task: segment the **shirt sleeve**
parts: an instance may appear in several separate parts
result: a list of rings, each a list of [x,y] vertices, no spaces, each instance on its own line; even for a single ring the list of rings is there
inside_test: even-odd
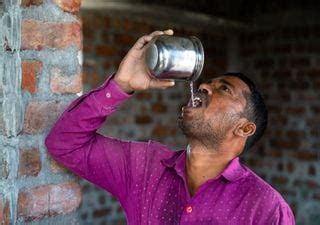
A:
[[[291,209],[290,208],[287,204],[280,204],[277,208],[274,215],[274,219],[272,223],[272,225],[295,225],[295,219]]]
[[[108,191],[114,195],[123,203],[127,197],[128,187],[132,178],[131,174],[135,172],[130,169],[129,161],[131,154],[132,142],[119,140],[114,138],[102,136],[96,132],[108,116],[114,112],[119,104],[132,96],[121,90],[121,89],[111,77],[105,81],[105,83],[98,88],[80,97],[71,103],[59,118],[51,129],[45,140],[45,144],[50,155],[56,160],[76,174]],[[145,148],[146,143],[140,142],[138,148]],[[133,148],[137,148],[137,142]]]

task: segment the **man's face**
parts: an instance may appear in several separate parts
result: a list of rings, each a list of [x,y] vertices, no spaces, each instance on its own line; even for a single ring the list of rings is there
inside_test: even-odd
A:
[[[250,92],[248,86],[239,78],[231,76],[223,76],[211,80],[200,85],[198,89],[201,92],[196,92],[195,97],[195,103],[193,107],[190,99],[188,105],[183,107],[181,115],[179,118],[179,125],[185,135],[190,138],[196,138],[197,140],[207,144],[217,145],[221,143],[227,134],[233,130],[242,116],[240,115],[243,113],[247,103],[245,94]]]

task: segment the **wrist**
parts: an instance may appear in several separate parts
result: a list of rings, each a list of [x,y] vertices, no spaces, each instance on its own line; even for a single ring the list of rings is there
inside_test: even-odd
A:
[[[128,85],[124,82],[120,81],[117,77],[116,75],[113,79],[115,82],[121,89],[122,90],[128,94],[132,94],[134,91],[133,89],[128,86],[130,85]]]

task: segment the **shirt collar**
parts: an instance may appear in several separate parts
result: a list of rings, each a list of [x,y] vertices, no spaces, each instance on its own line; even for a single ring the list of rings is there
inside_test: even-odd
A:
[[[241,164],[239,160],[239,157],[235,157],[237,158],[232,159],[224,170],[219,177],[222,176],[226,179],[231,182],[238,180],[246,174],[246,170]],[[184,174],[186,166],[185,167],[186,161],[186,156],[187,158],[186,150],[182,150],[175,152],[171,157],[164,159],[161,160],[162,162],[166,167],[173,168],[180,174]]]
[[[244,176],[246,174],[246,170],[245,169],[241,164],[239,161],[239,157],[237,157],[230,161],[230,162],[228,165],[224,170],[221,175],[228,180],[232,182],[237,180]]]
[[[181,150],[176,152],[171,156],[171,157],[163,159],[160,161],[167,167],[171,167],[169,168],[175,167],[177,163],[180,164],[184,161],[185,164],[185,150]]]

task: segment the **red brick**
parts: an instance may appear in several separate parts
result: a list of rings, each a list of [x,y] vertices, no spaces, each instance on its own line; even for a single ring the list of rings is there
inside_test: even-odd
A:
[[[137,124],[148,124],[152,123],[152,117],[151,117],[148,115],[138,115],[135,120]]]
[[[304,107],[294,106],[289,106],[291,107],[286,107],[284,111],[289,114],[294,115],[300,115],[300,116],[304,114],[305,113],[305,109]]]
[[[272,178],[272,183],[275,184],[286,185],[288,182],[288,178],[287,178],[283,176],[275,176],[273,177]]]
[[[265,93],[268,94],[269,98],[273,101],[278,101],[282,103],[283,102],[288,102],[292,99],[291,94],[293,94],[289,91],[286,91],[280,88],[278,88],[282,91],[281,92],[269,93]]]
[[[218,69],[226,70],[227,66],[227,62],[225,58],[219,57],[217,57],[213,59],[212,64],[213,65],[216,67],[220,68]]]
[[[32,95],[33,94],[37,92],[37,81],[40,74],[42,70],[42,62],[36,61],[23,61],[22,64],[22,89],[25,90],[29,91]]]
[[[80,73],[77,74],[72,76],[64,75],[62,69],[58,68],[53,68],[51,71],[50,87],[52,92],[55,93],[78,93],[82,91],[82,74]]]
[[[45,22],[35,20],[31,20],[27,19],[22,21],[22,34],[21,49],[24,50],[28,49],[33,50],[41,50],[47,48],[59,49],[63,49],[73,45],[77,46],[80,50],[82,48],[81,25],[80,22],[65,23]]]
[[[117,209],[117,213],[123,213],[123,209],[120,204],[119,206],[118,204]]]
[[[105,217],[105,218],[112,213],[112,209],[110,207],[106,207],[108,208],[97,209],[93,211],[93,218],[96,218]]]
[[[50,127],[65,107],[65,103],[63,103],[56,101],[47,101],[49,102],[43,101],[44,102],[38,101],[33,101],[35,102],[30,102],[27,106],[25,114],[25,118],[23,132],[29,134],[33,134],[41,132]]]
[[[151,100],[152,98],[152,93],[148,92],[138,92],[135,96],[136,99],[141,100]]]
[[[162,113],[167,112],[167,106],[164,104],[160,102],[156,102],[158,103],[154,103],[152,106],[152,112],[158,113]]]
[[[103,63],[103,68],[106,70],[108,70],[112,69],[112,65],[113,66],[111,62],[110,61],[106,61]]]
[[[62,10],[73,13],[76,12],[78,12],[80,9],[81,4],[81,0],[54,0],[54,1]]]
[[[300,151],[292,153],[293,156],[298,159],[304,161],[314,161],[318,160],[318,154],[314,152]]]
[[[309,66],[310,64],[310,59],[306,57],[299,57],[301,58],[297,58],[291,59],[291,66],[294,67],[300,67]]]
[[[176,134],[176,129],[161,125],[158,125],[153,129],[152,134],[153,136],[160,137],[160,138],[174,135]]]
[[[100,75],[96,72],[90,72],[84,71],[82,74],[82,80],[84,84],[88,85],[92,88],[98,87],[102,82],[103,81],[103,77],[99,76]]]
[[[50,158],[50,168],[53,173],[57,173],[66,172],[68,171],[65,167],[54,160],[55,159]]]
[[[118,52],[116,48],[110,45],[100,45],[96,47],[96,55],[99,56],[113,56],[117,55]]]
[[[21,6],[24,7],[28,7],[32,5],[34,5],[38,6],[42,4],[43,2],[43,0],[22,0],[21,2]]]
[[[0,195],[0,224],[3,225],[9,225],[10,223],[10,211],[9,202],[7,198],[5,198],[1,193]]]
[[[279,58],[278,60],[278,64],[277,64],[279,68],[283,68],[287,66],[289,60],[286,58]]]
[[[290,162],[288,162],[287,165],[287,169],[289,173],[291,173],[295,170],[295,166],[294,163]]]
[[[288,82],[290,89],[301,90],[305,90],[309,88],[310,86],[309,82],[308,81],[304,81],[300,80],[298,81],[292,81]]]
[[[315,80],[312,85],[312,86],[315,90],[319,90],[320,88],[320,80]]]
[[[312,78],[319,77],[320,73],[320,70],[318,69],[310,69],[312,70],[308,70],[302,75],[309,77],[307,78]],[[298,77],[300,77],[301,77],[301,75],[299,76],[299,74],[298,73]]]
[[[285,196],[296,196],[297,194],[296,190],[292,190],[285,188],[281,188],[280,191],[281,194]]]
[[[19,175],[22,176],[37,176],[41,169],[41,164],[40,153],[38,149],[22,149],[20,153],[19,171]]]
[[[83,52],[85,52],[85,54],[95,53],[94,52],[94,46],[92,45],[84,45],[83,48]]]
[[[131,30],[138,32],[142,34],[146,34],[151,32],[151,31],[155,30],[151,25],[143,21],[138,21],[126,20],[125,23],[126,24],[125,27],[129,27],[130,24],[133,29]]]
[[[318,128],[311,128],[310,131],[311,136],[318,138],[320,135],[320,129]]]
[[[293,149],[297,149],[300,145],[300,140],[298,139],[292,140],[288,140],[277,138],[279,139],[271,140],[270,143],[271,147],[273,147],[277,149],[283,149],[283,148],[292,150]]]
[[[283,153],[283,152],[278,149],[268,149],[266,152],[267,155],[274,157],[282,157]]]
[[[110,24],[110,22],[108,19],[96,14],[94,15],[90,15],[86,14],[83,18],[82,16],[83,24],[83,33],[85,41],[84,43],[87,44],[91,44],[97,36],[96,27],[103,27],[104,29],[109,28]],[[102,40],[106,41],[108,40],[110,36],[110,32],[102,31]]]
[[[312,165],[310,166],[309,166],[308,170],[308,174],[314,176],[316,175],[316,168]]]
[[[277,114],[273,114],[273,116],[271,113],[270,118],[270,122],[271,124],[280,125],[282,126],[287,124],[288,122],[288,117],[286,116],[281,115]]]
[[[262,160],[258,158],[251,158],[248,160],[248,164],[252,167],[261,167],[263,164]]]
[[[294,99],[295,101],[298,100],[302,102],[308,102],[317,101],[318,99],[318,97],[315,92],[300,92],[302,91],[298,92],[299,91],[295,92],[295,99]]]
[[[60,214],[66,214],[72,212],[76,210],[80,204],[82,199],[81,193],[81,189],[78,183],[72,182],[67,182],[59,184],[39,186],[28,190],[24,190],[19,193],[18,200],[18,215],[26,221],[32,221],[36,219],[40,219],[44,217],[54,216]]]
[[[272,50],[273,50],[273,53],[278,54],[286,54],[291,53],[292,49],[291,44],[289,43],[285,44],[282,44],[274,46]]]
[[[99,204],[104,205],[106,202],[106,196],[105,195],[101,195],[100,197],[99,195],[99,201],[98,199],[99,203]]]
[[[318,124],[320,123],[320,117],[317,115],[306,119],[306,122],[308,126],[313,127],[319,128]]]
[[[286,132],[286,135],[290,138],[294,138],[292,139],[296,138],[298,139],[300,138],[304,138],[306,136],[305,131],[294,130],[290,130]]]
[[[275,70],[273,74],[273,76],[276,80],[277,78],[279,79],[278,77],[282,78],[286,78],[287,79],[291,77],[291,71],[289,70],[285,70],[281,69],[279,70]]]
[[[112,27],[115,27],[113,28],[126,31],[130,31],[136,29],[134,28],[138,28],[134,25],[136,25],[133,21],[127,18],[123,18],[113,17],[110,22]]]
[[[268,107],[268,111],[271,113],[280,113],[282,110],[282,106],[278,105],[271,105]]]
[[[319,191],[313,194],[313,199],[320,201],[320,192]]]
[[[265,68],[270,69],[270,66],[271,68],[274,64],[274,60],[271,58],[262,58],[264,59],[260,59],[256,60],[255,64],[255,68],[259,69],[263,69]]]
[[[298,179],[294,181],[293,185],[299,187],[311,188],[310,189],[310,190],[314,190],[319,188],[320,186],[316,181],[312,180],[304,180]]]
[[[126,33],[124,34],[116,34],[114,38],[116,43],[122,45],[130,45],[130,46],[134,44],[136,42],[136,38],[131,35],[130,35]]]

